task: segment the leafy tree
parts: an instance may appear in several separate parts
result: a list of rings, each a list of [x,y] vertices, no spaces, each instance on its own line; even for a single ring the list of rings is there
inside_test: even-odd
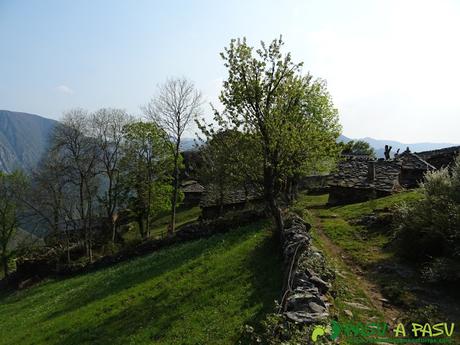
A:
[[[176,210],[179,198],[180,174],[180,170],[181,158],[180,154],[181,142],[185,130],[190,127],[194,119],[200,112],[202,101],[201,93],[197,90],[192,82],[184,78],[168,79],[164,84],[159,87],[158,93],[147,105],[144,109],[147,118],[156,123],[167,133],[174,144],[171,148],[174,160],[173,171],[173,188],[171,200],[171,223],[168,232],[171,236],[175,229]]]
[[[364,155],[368,156],[372,158],[376,158],[376,154],[375,151],[372,146],[368,143],[362,140],[352,140],[346,143],[341,142],[339,145],[343,154],[354,155]]]
[[[230,190],[236,188],[244,189],[248,196],[248,189],[255,185],[254,180],[258,178],[259,182],[261,177],[256,175],[261,171],[257,169],[257,157],[251,145],[252,141],[249,134],[242,133],[236,130],[220,130],[216,131],[211,127],[207,127],[199,123],[202,133],[204,133],[207,139],[205,143],[200,147],[200,155],[203,161],[199,171],[200,181],[207,185],[207,189],[212,189],[218,196],[217,200],[222,213],[225,194]]]
[[[171,206],[171,177],[170,173],[174,162],[174,158],[171,148],[171,143],[166,133],[154,123],[137,122],[127,125],[124,130],[125,145],[124,150],[125,153],[122,159],[121,166],[123,173],[123,183],[129,208],[131,212],[137,220],[141,237],[145,238],[150,236],[150,226],[152,218],[163,212]]]
[[[311,169],[320,163],[334,158],[337,154],[336,139],[340,132],[337,111],[334,107],[324,81],[314,79],[309,74],[301,75],[301,63],[293,63],[290,53],[283,54],[281,50],[283,43],[281,38],[271,42],[269,46],[261,42],[261,48],[256,51],[246,43],[245,39],[232,40],[229,46],[221,55],[228,70],[228,76],[223,85],[220,100],[225,107],[223,112],[215,112],[215,120],[218,125],[251,134],[261,162],[264,194],[279,231],[284,227],[278,200],[283,185],[291,177]]]
[[[0,172],[0,254],[4,275],[8,276],[9,272],[8,267],[9,260],[12,254],[11,247],[11,243],[15,233],[19,227],[21,218],[23,216],[24,206],[22,200],[27,184],[27,180],[24,174],[18,171],[11,174]]]

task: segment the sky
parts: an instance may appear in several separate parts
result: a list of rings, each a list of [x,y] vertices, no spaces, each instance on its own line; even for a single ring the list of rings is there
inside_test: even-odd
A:
[[[346,136],[356,138],[369,137],[407,142],[443,142],[460,143],[460,98],[458,94],[460,77],[460,1],[388,0],[345,1],[341,0],[228,1],[212,0],[181,1],[53,0],[0,0],[0,109],[29,112],[58,120],[64,111],[78,106],[92,111],[102,107],[124,108],[134,115],[141,115],[140,108],[155,94],[157,87],[169,77],[187,77],[202,91],[206,101],[203,112],[210,117],[209,101],[218,107],[218,96],[226,72],[219,54],[232,38],[245,37],[251,45],[258,46],[260,41],[270,41],[281,34],[295,62],[304,61],[303,72],[326,80]]]

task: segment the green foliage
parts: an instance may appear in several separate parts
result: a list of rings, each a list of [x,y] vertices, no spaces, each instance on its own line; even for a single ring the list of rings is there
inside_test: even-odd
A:
[[[278,314],[269,314],[262,323],[259,331],[250,326],[246,326],[244,336],[238,344],[242,345],[245,344],[280,345],[312,345],[311,336],[314,326],[306,326],[296,325],[291,322],[286,322],[283,316]],[[326,335],[325,337],[319,337],[314,344],[321,345],[331,344],[331,342]],[[324,328],[328,327],[325,323]]]
[[[139,122],[127,125],[124,130],[125,140],[124,155],[120,164],[123,175],[122,179],[128,207],[132,214],[138,219],[141,236],[149,236],[151,220],[167,210],[171,208],[171,200],[170,196],[172,192],[171,180],[172,178],[171,173],[174,160],[171,144],[165,132],[153,123]]]
[[[427,174],[421,188],[423,193],[423,198],[413,203],[405,203],[399,207],[396,220],[397,235],[402,255],[415,260],[427,260],[434,257],[444,257],[458,260],[460,256],[460,196],[459,192],[460,180],[460,159],[457,159],[452,168],[452,174],[446,169],[438,170]]]
[[[259,222],[224,234],[179,245],[105,269],[63,280],[51,280],[29,289],[15,292],[9,295],[0,295],[0,345],[76,344],[139,344],[178,345],[215,344],[223,345],[237,344],[246,323],[255,327],[267,312],[271,310],[281,288],[281,259],[277,254],[277,243],[268,230],[268,222]]]
[[[222,55],[229,73],[228,78],[224,83],[220,99],[226,108],[224,116],[218,116],[218,124],[241,128],[255,135],[261,155],[268,164],[277,164],[280,176],[291,175],[301,170],[312,169],[312,162],[319,163],[329,156],[335,154],[335,140],[340,133],[337,111],[333,106],[324,81],[317,79],[308,74],[303,77],[300,73],[301,64],[292,63],[290,52],[284,55],[281,51],[283,44],[281,39],[272,41],[268,48],[262,41],[261,48],[254,53],[253,48],[248,46],[245,39],[232,40],[229,46]]]
[[[254,137],[248,133],[244,133],[234,129],[221,130],[216,130],[203,124],[199,123],[199,127],[206,138],[206,142],[200,147],[200,156],[203,161],[198,173],[199,173],[200,181],[209,187],[211,184],[214,191],[220,194],[221,198],[229,191],[236,188],[247,189],[260,183],[262,179],[261,172],[262,168],[260,158],[254,148]]]
[[[8,275],[8,262],[13,253],[11,252],[10,247],[14,234],[19,229],[20,219],[23,215],[24,207],[23,198],[27,184],[27,180],[24,174],[18,170],[10,174],[0,172],[0,256],[3,272],[4,275]]]
[[[236,129],[251,135],[252,145],[257,158],[254,162],[261,162],[259,175],[263,177],[263,187],[267,201],[277,222],[278,230],[283,226],[276,199],[287,184],[300,175],[312,172],[319,172],[330,167],[331,162],[338,152],[336,140],[340,132],[340,126],[338,122],[338,112],[334,107],[324,81],[314,78],[310,75],[301,75],[301,63],[293,63],[290,53],[282,53],[283,42],[281,38],[271,42],[267,47],[262,41],[260,49],[255,50],[247,44],[245,39],[232,40],[221,55],[228,70],[228,76],[223,84],[220,99],[226,110],[221,113],[215,111],[215,122],[221,127],[227,129]]]
[[[368,143],[362,140],[352,140],[344,144],[343,142],[339,143],[340,149],[341,147],[342,154],[355,155],[366,155],[376,159],[376,155],[375,151],[372,146]]]
[[[170,223],[170,216],[169,212],[164,212],[161,216],[152,220],[151,224],[151,237],[165,237],[168,227]],[[176,218],[176,223],[177,227],[190,222],[196,221],[201,214],[201,209],[198,207],[192,207],[194,208],[184,209],[178,208]],[[124,239],[129,242],[141,240],[142,239],[139,235],[139,231],[134,223],[129,226],[130,229],[123,235]]]
[[[413,308],[406,312],[403,316],[401,321],[408,327],[406,327],[411,335],[412,333],[410,325],[414,322],[421,324],[425,324],[427,323],[432,324],[436,324],[442,320],[446,320],[440,315],[439,309],[434,305],[427,305],[421,307]]]
[[[460,261],[449,258],[443,257],[438,257],[427,263],[421,268],[421,273],[423,280],[429,282],[434,283],[442,281],[443,282],[455,282],[460,281]]]

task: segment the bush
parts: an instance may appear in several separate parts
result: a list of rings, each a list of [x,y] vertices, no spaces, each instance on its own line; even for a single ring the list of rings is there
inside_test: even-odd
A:
[[[289,322],[287,322],[281,314],[268,314],[256,331],[252,326],[246,325],[241,338],[238,344],[243,345],[261,344],[262,345],[311,345],[312,343],[310,338],[313,330],[317,325],[300,325]],[[314,344],[317,345],[328,345],[333,344],[328,335],[323,337],[319,337]],[[328,330],[328,325],[322,324],[327,333],[330,333],[330,327]]]
[[[436,258],[448,258],[459,262],[460,256],[460,158],[457,158],[450,171],[445,169],[427,173],[421,187],[424,198],[410,204],[404,203],[399,206],[395,215],[396,237],[402,255],[413,260],[425,262],[432,262]],[[434,268],[440,268],[444,265],[435,265]]]
[[[460,262],[447,258],[441,257],[443,258],[437,258],[430,262],[425,266],[421,270],[423,280],[430,282],[436,282],[440,281],[447,282],[455,282],[460,280]]]

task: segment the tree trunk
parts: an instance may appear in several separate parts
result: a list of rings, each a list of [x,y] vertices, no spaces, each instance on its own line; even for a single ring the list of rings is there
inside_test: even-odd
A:
[[[180,142],[179,139],[176,145],[174,157],[174,166],[173,187],[173,191],[171,209],[171,218],[170,225],[168,228],[168,236],[172,237],[175,231],[176,213],[176,209],[178,196],[179,182],[179,166],[178,168],[180,149]]]
[[[65,230],[66,240],[66,245],[67,259],[67,263],[69,264],[71,263],[70,250],[70,240],[69,238],[70,234],[69,234],[67,229]]]
[[[142,239],[146,238],[145,237],[144,220],[142,216],[139,216],[137,220],[139,228],[139,231]]]
[[[222,187],[220,188],[219,199],[219,207],[218,216],[221,217],[223,215],[224,211],[224,192]]]
[[[9,273],[8,266],[8,259],[6,255],[2,255],[2,264],[4,275],[4,277],[8,277]]]
[[[271,213],[275,221],[277,235],[281,238],[282,231],[284,227],[284,224],[281,211],[277,203],[275,193],[275,179],[273,169],[269,167],[264,167],[264,188],[265,198],[268,204]]]
[[[93,228],[92,220],[93,216],[92,211],[92,204],[91,197],[89,197],[88,206],[88,214],[87,212],[88,219],[88,223],[89,243],[89,259],[91,264],[93,261],[93,254],[92,250],[93,244]],[[89,190],[88,188],[87,186],[87,190]]]
[[[116,230],[116,222],[112,221],[112,243],[115,244]]]

